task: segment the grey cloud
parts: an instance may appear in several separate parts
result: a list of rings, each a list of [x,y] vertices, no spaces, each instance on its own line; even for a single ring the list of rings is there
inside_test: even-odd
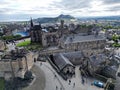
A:
[[[0,13],[7,13],[5,12],[15,11],[17,9],[7,8],[0,8]]]
[[[120,11],[120,5],[115,5],[115,4],[120,4],[120,0],[102,0],[104,5],[109,5],[109,7],[107,7],[104,11],[106,11],[106,12],[117,12],[117,11]],[[112,6],[114,4],[114,6]],[[111,6],[110,6],[111,5]]]
[[[120,6],[114,6],[116,7],[112,7],[111,10],[118,11],[120,11]]]
[[[27,14],[10,14],[12,15],[4,14],[0,14],[0,22],[5,21],[18,21],[16,20],[20,21],[25,20],[30,20],[30,17],[34,18],[32,19],[40,17],[41,15]]]
[[[56,8],[52,6],[47,6],[49,7],[35,7],[30,10],[39,11],[48,10],[48,11],[52,10],[56,10]]]
[[[8,2],[4,0],[0,0],[0,5],[6,4],[10,4]]]
[[[65,10],[71,10],[83,8],[90,7],[90,2],[94,1],[92,0],[62,0],[61,2],[57,3],[55,3],[55,6]]]
[[[103,0],[103,3],[106,4],[113,4],[120,3],[120,0]]]
[[[120,6],[115,6],[113,7],[107,8],[107,9],[103,11],[112,11],[117,12],[115,11],[120,11]]]

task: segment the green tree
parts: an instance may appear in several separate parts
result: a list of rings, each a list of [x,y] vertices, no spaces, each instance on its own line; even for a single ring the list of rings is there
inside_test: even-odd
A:
[[[115,33],[112,37],[112,40],[116,43],[118,43],[119,36],[116,34]]]

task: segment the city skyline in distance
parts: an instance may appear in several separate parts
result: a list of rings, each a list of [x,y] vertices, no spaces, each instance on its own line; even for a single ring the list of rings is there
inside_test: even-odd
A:
[[[107,16],[111,16],[120,15],[120,0],[73,0],[75,1],[71,0],[68,1],[64,0],[44,0],[46,1],[40,0],[7,0],[0,0],[0,21],[14,21],[25,20],[29,20],[31,16],[32,17],[34,18],[45,17],[55,17],[61,14],[70,15],[74,16],[75,17],[85,17]]]

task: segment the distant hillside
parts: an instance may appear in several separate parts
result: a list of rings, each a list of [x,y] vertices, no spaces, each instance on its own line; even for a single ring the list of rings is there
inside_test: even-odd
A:
[[[80,20],[120,20],[120,16],[102,16],[98,17],[84,17],[78,19]]]
[[[62,14],[57,17],[53,18],[45,17],[47,18],[38,18],[33,20],[34,22],[47,23],[52,23],[59,22],[61,20],[65,20],[70,21],[72,19],[76,19],[74,17],[69,15],[64,15]]]
[[[64,15],[62,14],[57,17],[55,18],[62,19],[76,19],[74,17],[69,15]]]
[[[120,16],[107,16],[93,17],[85,17],[77,18],[79,17],[76,18],[70,15],[64,15],[62,14],[57,17],[52,18],[50,17],[38,18],[33,20],[34,22],[43,23],[53,23],[60,22],[60,20],[65,20],[63,21],[70,22],[72,18],[73,21],[74,20],[78,20],[76,21],[81,20],[120,20]]]

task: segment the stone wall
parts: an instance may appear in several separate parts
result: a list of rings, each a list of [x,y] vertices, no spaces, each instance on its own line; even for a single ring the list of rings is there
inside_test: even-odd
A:
[[[81,51],[85,52],[85,54],[89,55],[93,53],[100,53],[104,51],[104,49],[106,41],[104,40],[97,40],[95,41],[88,41],[82,42],[72,43],[68,43],[66,44],[63,42],[60,43],[60,46],[65,49],[70,50]]]
[[[35,42],[42,43],[42,34],[40,30],[34,30],[36,31],[31,31],[31,42]]]
[[[27,52],[26,57],[18,58],[16,60],[12,60],[8,59],[9,60],[4,60],[4,59],[0,61],[0,73],[1,77],[4,77],[4,74],[7,78],[7,72],[9,74],[10,72],[12,77],[12,74],[14,74],[15,77],[19,77],[24,78],[24,75],[26,71],[31,69],[34,63],[34,60],[33,53],[28,53]],[[12,72],[13,70],[13,73]]]
[[[0,61],[0,72],[9,71],[11,71],[11,68],[9,60],[7,61],[2,61],[4,60]]]
[[[5,49],[5,45],[3,41],[0,40],[0,50],[4,50]]]
[[[42,44],[44,47],[49,46],[59,45],[58,44],[58,40],[59,40],[58,36],[59,37],[57,33],[58,32],[47,33],[43,32],[42,35]]]
[[[36,58],[36,55],[35,57],[33,53],[29,53],[26,55],[27,59],[28,69],[29,71],[32,67],[34,63],[34,58]]]

